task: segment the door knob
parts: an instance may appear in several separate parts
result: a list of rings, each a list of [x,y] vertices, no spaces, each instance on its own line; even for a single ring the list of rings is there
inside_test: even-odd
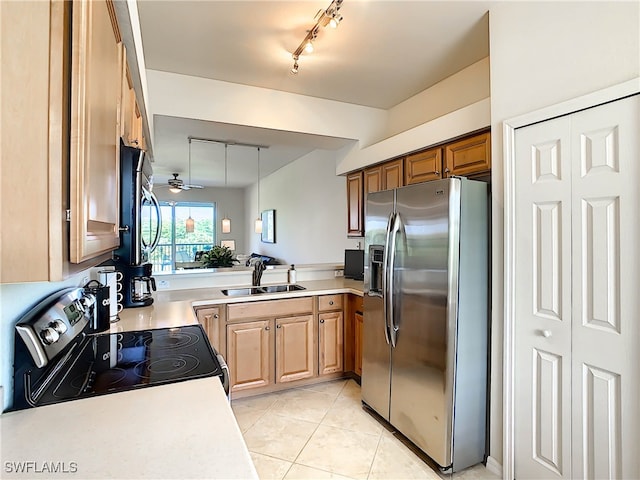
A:
[[[552,332],[549,330],[542,330],[541,333],[545,338],[550,338],[552,336]]]

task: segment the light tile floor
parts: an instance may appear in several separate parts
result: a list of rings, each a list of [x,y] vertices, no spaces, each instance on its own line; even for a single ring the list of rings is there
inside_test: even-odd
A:
[[[485,479],[489,480],[498,479],[481,464],[453,475],[445,475],[433,469],[379,422],[361,407],[360,386],[354,380],[339,380],[260,396],[232,400],[232,407],[258,473],[261,479],[428,479],[438,480],[452,478],[459,480]]]

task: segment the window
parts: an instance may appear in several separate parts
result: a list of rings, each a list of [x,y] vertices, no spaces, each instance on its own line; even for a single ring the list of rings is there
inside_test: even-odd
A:
[[[211,249],[216,243],[216,234],[215,203],[167,202],[160,202],[162,221],[161,237],[157,247],[151,254],[150,260],[153,265],[153,272],[169,271],[181,268],[192,268],[197,265],[193,264],[196,252]],[[195,220],[195,226],[194,231],[190,233],[186,232],[186,222],[189,216]]]

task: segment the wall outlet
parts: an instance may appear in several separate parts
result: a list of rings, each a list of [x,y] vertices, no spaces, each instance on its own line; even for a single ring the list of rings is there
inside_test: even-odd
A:
[[[157,287],[159,290],[162,289],[169,289],[170,287],[170,282],[167,280],[159,280],[157,283]]]
[[[343,277],[344,275],[344,271],[342,270],[335,270],[334,272],[334,276],[337,277]]]

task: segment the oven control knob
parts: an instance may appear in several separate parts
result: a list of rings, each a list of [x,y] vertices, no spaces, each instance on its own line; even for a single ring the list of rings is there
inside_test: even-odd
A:
[[[60,335],[59,334],[54,328],[50,327],[47,327],[41,331],[40,334],[43,341],[46,345],[50,345],[54,343],[58,340]]]
[[[63,321],[59,320],[55,320],[48,325],[52,328],[60,335],[64,334],[67,330],[67,326]]]

